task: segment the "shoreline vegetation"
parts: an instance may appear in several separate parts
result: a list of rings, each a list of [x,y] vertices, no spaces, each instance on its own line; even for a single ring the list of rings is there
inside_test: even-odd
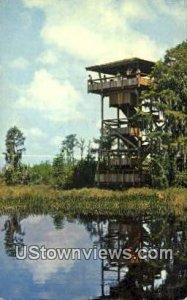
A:
[[[76,214],[93,215],[128,215],[151,214],[158,215],[173,214],[186,217],[187,207],[187,189],[183,188],[178,188],[172,187],[164,190],[160,190],[147,188],[132,188],[122,191],[93,188],[86,188],[66,190],[59,190],[46,185],[33,185],[25,186],[21,185],[13,186],[8,186],[2,183],[0,185],[0,214],[25,213],[29,213],[36,214],[40,213],[49,214],[58,213],[76,215]]]

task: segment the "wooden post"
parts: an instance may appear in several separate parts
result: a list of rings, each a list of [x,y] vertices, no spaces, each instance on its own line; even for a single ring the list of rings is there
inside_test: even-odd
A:
[[[102,94],[101,99],[101,135],[103,139],[103,127],[104,113],[104,97]]]
[[[101,99],[101,136],[99,148],[98,164],[98,187],[100,184],[100,160],[102,155],[103,139],[103,130],[104,132],[103,128],[104,112],[104,97],[102,94]]]
[[[101,86],[101,90],[103,93],[103,80],[100,72],[98,73],[99,77]]]
[[[118,130],[120,128],[119,119],[119,112],[120,114],[119,105],[117,108],[117,116],[118,126]],[[119,148],[120,144],[119,146],[120,140],[118,136],[118,156],[119,154]]]
[[[140,133],[140,129],[138,126],[138,153],[139,169],[139,176],[140,180],[139,185],[142,185],[142,155],[141,151],[142,147],[142,138]],[[137,98],[137,107],[142,110],[142,106],[140,102],[139,95],[139,91],[137,88],[136,92]]]
[[[101,98],[101,145],[100,145],[102,150],[103,147],[103,142],[104,128],[104,121],[103,123],[104,119],[104,95],[102,95]]]

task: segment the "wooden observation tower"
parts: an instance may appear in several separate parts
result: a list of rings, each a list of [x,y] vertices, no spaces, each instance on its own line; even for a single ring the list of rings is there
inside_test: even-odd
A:
[[[89,74],[88,85],[88,93],[92,93],[101,95],[101,137],[98,155],[98,162],[95,180],[98,185],[137,186],[141,185],[145,180],[146,176],[143,168],[143,164],[149,152],[149,145],[146,139],[146,134],[144,126],[134,118],[138,111],[146,111],[146,103],[140,100],[140,95],[142,91],[147,89],[150,83],[150,75],[154,62],[149,61],[137,58],[132,58],[115,62],[87,67],[86,70],[98,73],[98,79],[93,79]],[[116,117],[111,119],[106,118],[105,113],[105,99],[109,99],[109,107],[116,108]],[[153,113],[149,109],[148,113]]]

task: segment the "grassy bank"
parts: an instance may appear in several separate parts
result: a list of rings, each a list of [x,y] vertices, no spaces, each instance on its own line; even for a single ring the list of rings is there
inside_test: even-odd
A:
[[[95,214],[99,215],[104,214],[110,215],[114,214],[118,215],[129,214],[150,213],[159,214],[172,213],[174,212],[178,215],[184,215],[187,211],[187,189],[182,189],[172,188],[161,191],[145,188],[132,188],[126,191],[119,191],[105,190],[94,188],[90,188],[76,189],[60,191],[44,185],[38,186],[7,186],[2,184],[0,187],[0,212],[5,214],[17,211],[21,212],[40,213],[54,213],[58,212],[76,214]]]

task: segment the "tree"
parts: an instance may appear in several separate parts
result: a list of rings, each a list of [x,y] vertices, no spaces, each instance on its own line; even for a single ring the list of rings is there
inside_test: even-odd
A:
[[[26,166],[22,164],[21,159],[22,161],[22,155],[25,150],[24,145],[25,138],[22,132],[15,126],[8,130],[5,143],[6,145],[6,152],[4,153],[6,162],[6,170],[4,176],[5,176],[5,180],[7,184],[24,184],[29,182],[29,177],[28,170]]]
[[[152,161],[151,163],[154,167],[151,171],[154,178],[155,177],[154,170],[159,174],[158,168],[160,167],[160,172],[162,173],[162,177],[167,179],[168,183],[172,184],[175,178],[177,171],[182,171],[186,168],[187,154],[187,41],[185,41],[175,47],[167,51],[163,61],[159,61],[155,66],[152,73],[152,83],[148,91],[143,94],[142,100],[149,109],[151,114],[145,114],[141,116],[148,132],[148,138],[151,149],[151,155]],[[158,166],[155,168],[155,162]]]
[[[84,138],[80,138],[82,139],[78,140],[77,144],[80,150],[80,155],[82,161],[83,159],[85,148],[85,139]]]
[[[99,149],[98,150],[101,148],[106,150],[110,150],[112,146],[113,144],[114,146],[114,141],[112,140],[111,135],[108,128],[104,128],[103,131],[103,135],[99,137],[101,138],[96,138],[94,139],[94,143],[97,144]]]
[[[76,165],[74,168],[73,181],[73,185],[76,187],[85,187],[85,186],[89,187],[94,185],[95,174],[96,168],[96,164],[95,160],[93,156],[87,155],[85,159],[81,159]]]
[[[84,141],[84,148],[86,148],[86,154],[84,158],[83,159],[83,155],[81,156],[81,160],[77,162],[75,166],[74,167],[73,182],[73,186],[76,187],[82,187],[86,186],[89,187],[94,185],[95,174],[96,168],[96,163],[94,155],[93,156],[94,151],[92,147],[92,142],[88,140],[87,147],[85,147],[85,139]]]
[[[86,158],[88,160],[95,160],[95,155],[98,150],[99,149],[95,149],[93,148],[93,144],[94,142],[95,144],[95,139],[93,139],[93,142],[90,140],[89,139],[86,149],[87,147],[87,151]]]
[[[62,152],[64,152],[68,161],[69,162],[71,162],[74,166],[74,152],[76,145],[77,147],[78,142],[76,136],[76,134],[71,134],[66,136],[64,141],[62,143]]]
[[[73,168],[72,164],[66,162],[63,153],[60,153],[54,158],[53,163],[53,185],[60,188],[70,187],[72,183],[73,173]]]
[[[6,144],[6,152],[4,153],[7,166],[9,167],[10,166],[14,168],[15,169],[21,166],[21,163],[22,155],[25,150],[24,146],[25,138],[22,132],[15,126],[8,130],[6,137],[5,146]]]

